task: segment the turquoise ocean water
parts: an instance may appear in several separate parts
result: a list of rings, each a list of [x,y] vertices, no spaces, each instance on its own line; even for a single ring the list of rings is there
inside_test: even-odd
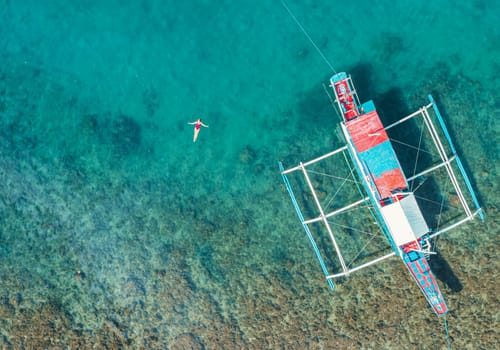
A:
[[[282,184],[276,161],[283,160],[289,166],[328,152],[340,145],[335,129],[339,121],[324,90],[332,71],[279,1],[3,1],[0,5],[0,349],[445,349],[447,345],[441,321],[436,318],[398,260],[387,262],[348,278],[331,294]],[[463,226],[438,241],[443,263],[452,270],[461,288],[441,283],[450,308],[448,319],[452,349],[493,349],[499,346],[498,323],[498,251],[500,72],[500,1],[291,1],[287,4],[335,70],[351,72],[362,101],[373,98],[383,118],[408,113],[425,104],[428,92],[437,97],[488,219]],[[210,128],[202,128],[198,141],[193,144],[190,122],[200,117]]]

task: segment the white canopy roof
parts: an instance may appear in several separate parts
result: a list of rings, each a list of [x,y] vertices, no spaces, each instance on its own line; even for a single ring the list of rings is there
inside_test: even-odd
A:
[[[413,193],[409,193],[408,195],[399,201],[385,206],[381,208],[381,212],[384,218],[386,224],[391,234],[396,245],[400,246],[415,240],[430,231],[428,227],[417,203]]]

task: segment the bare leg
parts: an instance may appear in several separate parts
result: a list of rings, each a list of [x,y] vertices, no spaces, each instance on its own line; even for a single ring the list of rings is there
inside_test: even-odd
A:
[[[197,140],[200,129],[199,128],[195,128],[194,131],[193,142],[197,142],[195,141]]]

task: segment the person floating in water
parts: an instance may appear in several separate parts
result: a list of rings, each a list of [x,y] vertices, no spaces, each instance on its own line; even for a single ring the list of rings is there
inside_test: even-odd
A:
[[[210,126],[203,124],[201,117],[194,122],[188,122],[188,124],[193,125],[195,125],[194,130],[193,142],[196,142],[201,126],[208,128]]]

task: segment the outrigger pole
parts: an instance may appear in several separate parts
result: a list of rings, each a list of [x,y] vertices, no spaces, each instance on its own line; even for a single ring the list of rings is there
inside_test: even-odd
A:
[[[285,171],[281,161],[279,165],[281,174],[301,223],[313,247],[327,281],[333,291],[334,289],[333,278],[344,276],[398,254],[400,256],[435,313],[444,318],[448,350],[451,348],[446,318],[447,306],[428,264],[426,252],[421,250],[420,245],[429,243],[429,239],[435,237],[479,216],[484,222],[484,215],[469,178],[456,151],[443,119],[431,95],[428,94],[429,104],[395,123],[381,128],[383,132],[416,116],[421,114],[442,162],[409,178],[405,178],[396,156],[395,161],[399,167],[388,169],[394,171],[399,170],[406,186],[394,186],[393,190],[403,190],[394,196],[396,203],[393,202],[393,192],[390,197],[381,195],[380,190],[385,191],[382,177],[372,178],[372,172],[366,168],[366,161],[371,161],[370,156],[364,157],[361,163],[358,156],[358,152],[354,146],[365,149],[362,141],[355,145],[351,141],[351,131],[357,134],[357,130],[346,130],[346,123],[366,113],[367,107],[371,111],[376,111],[372,101],[361,104],[353,86],[351,78],[344,73],[337,73],[323,53],[315,43],[287,5],[285,0],[280,0],[283,6],[323,59],[335,74],[331,80],[340,112],[346,121],[341,123],[347,145],[328,154]],[[367,201],[372,203],[382,226],[382,231],[393,248],[393,252],[353,268],[349,269],[344,260],[327,219]],[[345,150],[349,152],[368,196],[346,206],[325,215],[306,170],[306,166]],[[402,187],[408,188],[408,182],[442,167],[445,168],[467,217],[435,232],[430,231],[421,214],[412,192],[407,192]],[[305,221],[286,174],[297,170],[301,170],[312,193],[315,202],[320,212],[320,217]],[[342,268],[342,272],[330,275],[316,243],[309,229],[308,223],[323,221],[334,246]],[[427,233],[413,232],[416,238],[413,242],[403,241],[396,245],[394,240],[406,240],[406,235],[388,230],[388,225],[401,226],[394,220],[399,214],[395,212],[402,209],[410,214],[420,213],[421,219],[410,222],[426,228]],[[428,109],[432,106],[452,153],[448,156],[429,114]],[[452,162],[456,162],[476,210],[472,211],[464,195],[451,165]],[[378,129],[365,135],[369,137],[380,136]],[[386,216],[395,213],[394,217]],[[399,201],[407,203],[402,205]],[[378,139],[378,144],[383,143]]]
[[[308,185],[311,191],[316,204],[320,212],[320,216],[327,229],[329,235],[331,239],[338,256],[342,269],[347,274],[348,270],[343,257],[336,241],[334,237],[333,233],[329,224],[319,201],[316,193],[312,184],[305,168],[302,163],[300,165],[305,178]]]
[[[432,96],[429,93],[428,98],[430,103],[422,107],[415,112],[384,128],[386,131],[394,127],[415,117],[422,116],[427,129],[434,144],[438,152],[440,158],[442,162],[417,174],[407,178],[408,182],[434,171],[445,166],[446,171],[454,189],[466,214],[465,218],[445,228],[431,234],[431,238],[435,237],[452,229],[453,228],[473,219],[477,214],[484,222],[484,214],[481,208],[468,176],[457,153],[441,114]],[[456,176],[451,165],[455,161],[469,192],[475,207],[475,211],[472,211],[467,201],[459,184]],[[443,133],[447,141],[452,154],[448,156],[444,146],[428,111],[432,106]]]
[[[287,172],[294,171],[290,168],[286,173],[282,163],[278,161],[281,174],[286,187],[289,194],[298,217],[306,233],[306,234],[312,245],[325,277],[329,275],[329,273],[325,263],[316,243],[310,231],[308,226],[305,222],[302,212],[296,200],[295,196],[288,179],[286,175]],[[333,281],[326,279],[333,292],[335,288]]]
[[[347,276],[352,272],[356,271],[386,259],[396,254],[393,252],[356,267],[351,268],[347,265],[336,240],[330,225],[327,219],[337,215],[362,204],[371,202],[368,196],[343,207],[328,213],[324,212],[314,188],[309,177],[306,167],[344,151],[348,150],[348,146],[344,146],[333,151],[309,161],[305,162],[300,162],[299,165],[285,170],[282,163],[278,162],[282,177],[295,209],[301,223],[312,245],[328,283],[333,290],[334,286],[331,280],[338,277]],[[326,228],[331,241],[336,252],[343,272],[334,274],[330,274],[327,267],[308,226],[310,223],[323,222]],[[306,220],[296,200],[295,196],[288,179],[287,174],[294,172],[299,170],[302,172],[314,199],[314,201],[320,213],[321,214],[317,217]]]
[[[340,110],[345,120],[340,124],[346,145],[324,155],[285,170],[283,164],[279,162],[280,171],[300,221],[314,249],[328,284],[334,289],[333,279],[345,276],[394,256],[400,257],[435,313],[439,316],[444,316],[448,311],[444,298],[427,261],[429,251],[421,249],[423,245],[429,248],[429,240],[479,216],[484,219],[483,213],[473,189],[453,144],[440,113],[431,95],[428,96],[430,102],[415,112],[386,127],[382,125],[372,101],[360,103],[350,77],[345,73],[339,73],[330,78]],[[392,248],[391,252],[355,266],[351,266],[358,257],[347,263],[340,248],[329,221],[330,218],[353,209],[362,204],[367,204],[381,230]],[[348,166],[351,161],[364,190],[360,189],[361,198],[341,208],[327,213],[322,206],[310,178],[308,166],[339,154],[350,155],[350,162],[346,159]],[[464,211],[465,216],[443,228],[436,227],[437,232],[428,227],[413,193],[409,188],[409,182],[441,168],[445,170],[448,177]],[[440,162],[406,179],[386,131],[416,117],[423,117],[422,131],[427,130],[439,156]],[[287,175],[296,171],[302,173],[318,210],[319,216],[305,219],[290,185]],[[308,224],[323,222],[337,257],[340,268],[330,275],[321,251],[312,235]],[[454,161],[458,166],[463,180],[455,172]],[[462,190],[464,181],[470,196]],[[434,113],[431,118],[430,112],[432,106]],[[442,140],[443,133],[447,141]],[[435,125],[435,119],[440,123]]]
[[[343,151],[347,150],[347,145],[336,150],[307,162],[303,163],[301,162],[298,166],[285,170],[282,163],[279,162],[280,171],[289,194],[300,221],[313,247],[329,285],[334,291],[334,285],[331,279],[348,276],[351,273],[362,269],[394,256],[397,254],[393,251],[385,255],[358,266],[351,268],[347,266],[339,248],[327,219],[353,208],[364,203],[369,202],[369,197],[365,197],[342,208],[336,210],[329,213],[325,214],[319,202],[318,198],[307,173],[306,166],[310,165]],[[307,220],[305,220],[297,202],[293,191],[286,175],[297,170],[302,170],[317,206],[320,211],[320,216]],[[342,267],[342,272],[334,274],[329,273],[323,258],[309,229],[308,224],[323,221],[326,227],[333,244]]]

